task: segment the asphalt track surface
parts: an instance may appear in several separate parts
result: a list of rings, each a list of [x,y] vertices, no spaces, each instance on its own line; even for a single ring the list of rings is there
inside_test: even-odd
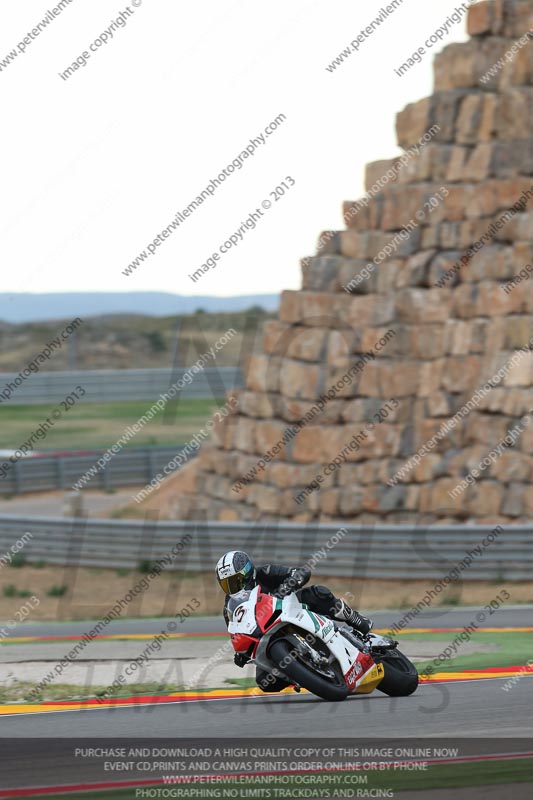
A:
[[[378,691],[367,697],[354,696],[341,703],[328,703],[308,694],[236,698],[228,700],[205,700],[130,707],[116,707],[2,717],[3,737],[91,737],[255,737],[355,737],[504,737],[527,738],[533,735],[533,705],[532,678],[520,680],[510,692],[502,692],[503,679],[421,685],[409,698],[389,698]]]
[[[463,627],[471,622],[480,607],[472,607],[431,609],[420,613],[405,627],[425,627],[430,628]],[[9,634],[14,638],[22,636],[81,636],[95,625],[96,621],[89,621],[25,623]],[[520,605],[503,607],[486,619],[486,626],[491,627],[527,627],[533,625],[533,607]],[[105,627],[105,634],[110,636],[124,634],[147,634],[159,632],[172,618],[114,620]],[[226,628],[221,616],[191,618],[179,627],[180,632],[187,633],[216,632],[226,633]],[[387,628],[392,624],[401,620],[409,609],[371,612],[365,609],[362,613],[367,613],[372,617],[376,628]]]
[[[294,695],[191,702],[137,707],[76,711],[1,718],[5,747],[0,785],[5,787],[73,785],[83,781],[86,786],[103,779],[102,773],[93,771],[91,764],[72,757],[73,748],[96,745],[95,739],[116,746],[134,738],[144,747],[151,741],[157,745],[163,740],[213,744],[214,737],[233,745],[237,736],[242,744],[259,737],[272,741],[273,745],[289,740],[298,745],[314,743],[323,748],[328,740],[343,739],[346,745],[356,740],[384,744],[400,740],[410,746],[416,741],[425,746],[446,740],[463,750],[471,745],[483,752],[490,737],[494,739],[495,752],[532,752],[533,695],[530,678],[520,681],[510,693],[502,691],[500,679],[420,686],[416,693],[406,698],[390,699],[378,691],[368,697],[354,696],[341,703],[327,703],[309,695]],[[457,800],[471,797],[460,790],[445,796]],[[124,774],[105,774],[105,779],[112,782],[126,778]],[[492,797],[509,796],[506,789]]]
[[[363,735],[372,737],[453,736],[483,736],[530,737],[533,732],[533,704],[532,679],[527,677],[506,693],[501,689],[505,679],[420,685],[415,694],[407,698],[391,699],[377,691],[368,697],[355,696],[342,703],[328,703],[306,694],[209,700],[52,712],[42,714],[2,716],[3,735],[7,737],[121,737],[132,736],[155,737],[301,736],[303,731],[318,737]],[[455,608],[418,614],[411,627],[462,627],[474,619],[476,609]],[[18,635],[29,636],[80,635],[91,628],[90,622],[28,624]],[[532,624],[531,608],[519,606],[500,610],[487,619],[487,627],[525,627]],[[166,619],[117,621],[108,627],[107,634],[148,633],[160,630]],[[183,626],[187,633],[225,631],[223,620],[216,618],[199,618]],[[405,612],[389,611],[374,614],[376,628],[387,627]]]
[[[20,785],[22,767],[25,785],[55,785],[84,779],[83,770],[66,763],[54,750],[53,739],[80,743],[97,737],[119,741],[134,738],[149,740],[157,738],[177,739],[238,738],[300,739],[307,736],[319,741],[335,738],[362,738],[371,740],[420,739],[527,739],[533,742],[533,678],[527,677],[506,692],[501,689],[506,679],[479,680],[420,685],[416,693],[408,698],[391,699],[378,691],[369,696],[352,696],[342,703],[329,703],[307,694],[294,694],[152,704],[2,716],[2,737],[15,746],[24,739],[34,756],[9,759],[4,765],[1,786]],[[462,627],[473,619],[477,609],[453,608],[419,614],[410,626],[433,628]],[[75,636],[91,629],[91,622],[30,624],[16,630],[19,636]],[[531,625],[531,609],[522,606],[498,610],[485,624],[491,627],[527,627]],[[106,632],[113,635],[157,632],[167,620],[117,620]],[[223,620],[212,618],[189,620],[186,633],[225,632]],[[372,614],[378,628],[386,628],[406,612],[390,611]]]

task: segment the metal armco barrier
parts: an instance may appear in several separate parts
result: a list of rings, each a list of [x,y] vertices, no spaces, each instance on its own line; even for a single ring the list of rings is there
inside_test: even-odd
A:
[[[33,374],[13,389],[12,396],[7,400],[2,400],[1,405],[58,404],[79,384],[87,391],[82,401],[99,403],[110,402],[156,400],[159,395],[167,390],[184,375],[187,369],[148,368],[146,369],[88,370],[41,372]],[[186,383],[180,393],[181,397],[189,399],[216,398],[224,397],[227,390],[239,388],[244,384],[240,369],[231,367],[206,367],[200,372],[194,375],[191,383]],[[20,373],[0,373],[0,389],[15,383]]]
[[[102,452],[97,452],[88,455],[72,456],[57,456],[25,457],[15,462],[7,474],[0,478],[0,496],[32,492],[68,489],[89,470],[94,467]],[[119,452],[107,463],[105,467],[90,478],[85,488],[109,489],[121,486],[148,484],[156,474],[177,455],[183,445],[168,447],[123,450]]]
[[[189,536],[170,568],[181,571],[210,571],[225,550],[244,549],[259,563],[274,562],[301,566],[312,559],[314,575],[383,579],[442,579],[477,546],[483,549],[460,574],[459,580],[531,580],[533,576],[533,526],[507,526],[490,544],[481,545],[495,528],[488,526],[404,526],[309,525],[282,523],[167,522],[123,520],[24,518],[13,516],[0,516],[0,557],[27,531],[33,535],[21,551],[29,563],[38,562],[76,567],[136,568],[142,561],[154,561],[167,555],[172,547]]]

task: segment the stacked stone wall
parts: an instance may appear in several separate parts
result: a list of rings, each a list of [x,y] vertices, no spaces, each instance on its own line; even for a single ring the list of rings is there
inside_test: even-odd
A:
[[[322,232],[316,256],[302,260],[302,290],[282,292],[278,319],[265,325],[261,352],[251,358],[234,413],[216,428],[213,443],[200,449],[189,493],[177,491],[177,516],[205,515],[214,519],[350,520],[359,522],[468,521],[479,522],[532,520],[533,512],[533,428],[528,416],[533,410],[533,341],[533,38],[533,1],[495,0],[471,6],[468,17],[469,42],[447,46],[434,60],[435,90],[432,96],[409,105],[397,115],[397,137],[405,155],[367,165],[365,197],[344,203],[345,230]],[[504,57],[516,45],[513,58]]]

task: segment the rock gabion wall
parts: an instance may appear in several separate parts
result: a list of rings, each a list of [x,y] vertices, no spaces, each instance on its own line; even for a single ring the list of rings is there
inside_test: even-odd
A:
[[[303,289],[282,292],[278,320],[265,325],[262,352],[250,358],[245,389],[239,392],[235,411],[216,427],[213,444],[201,448],[193,471],[177,489],[177,517],[204,514],[213,519],[347,520],[360,522],[467,521],[483,522],[531,520],[533,513],[533,426],[528,415],[533,409],[533,225],[533,57],[533,1],[495,0],[471,6],[468,16],[469,42],[447,46],[434,60],[435,88],[432,96],[407,106],[397,117],[397,135],[403,156],[367,165],[365,198],[344,203],[345,230],[322,233],[317,255],[302,262]]]

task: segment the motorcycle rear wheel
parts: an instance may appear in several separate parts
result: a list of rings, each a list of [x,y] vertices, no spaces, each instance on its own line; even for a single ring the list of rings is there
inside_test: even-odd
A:
[[[278,639],[271,645],[269,653],[270,657],[284,674],[293,681],[324,700],[333,701],[344,701],[350,692],[339,669],[335,669],[336,680],[330,680],[314,672],[311,665],[303,662],[295,657],[294,649],[286,639]]]
[[[413,693],[418,686],[418,673],[416,668],[406,656],[398,650],[394,649],[384,654],[376,655],[372,655],[375,661],[382,664],[385,672],[384,677],[377,688],[388,696],[395,697],[407,696]]]

